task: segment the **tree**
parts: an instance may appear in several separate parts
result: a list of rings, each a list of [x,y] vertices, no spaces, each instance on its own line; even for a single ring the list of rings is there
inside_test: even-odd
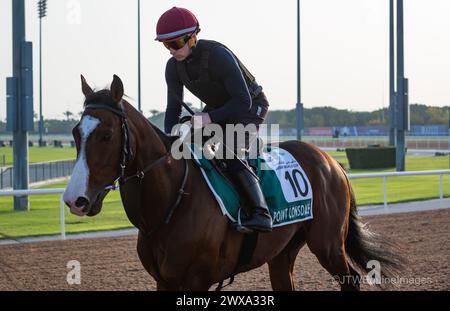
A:
[[[66,118],[67,121],[71,121],[70,120],[73,115],[74,114],[70,111],[67,111],[63,112],[63,114]]]
[[[151,117],[153,117],[160,113],[158,110],[155,110],[153,109],[149,111],[151,113]]]

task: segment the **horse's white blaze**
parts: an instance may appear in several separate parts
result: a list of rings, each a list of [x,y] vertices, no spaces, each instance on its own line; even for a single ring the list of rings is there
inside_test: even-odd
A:
[[[101,121],[91,116],[87,115],[83,117],[80,123],[79,129],[81,138],[81,143],[80,150],[77,161],[73,170],[71,178],[69,183],[64,193],[63,200],[71,206],[71,210],[75,208],[75,204],[76,200],[80,197],[87,197],[86,191],[88,186],[89,178],[89,169],[86,158],[86,143],[89,136],[95,129]]]

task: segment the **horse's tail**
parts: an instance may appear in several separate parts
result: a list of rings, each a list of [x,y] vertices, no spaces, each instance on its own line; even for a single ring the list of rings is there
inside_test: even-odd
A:
[[[349,182],[350,192],[350,210],[348,232],[345,242],[345,248],[347,253],[353,264],[362,271],[369,272],[379,264],[380,272],[379,276],[383,279],[390,278],[398,276],[403,269],[406,262],[401,254],[401,250],[395,243],[380,235],[371,232],[362,221],[358,214],[356,203],[352,187]],[[387,282],[382,283],[386,285]]]

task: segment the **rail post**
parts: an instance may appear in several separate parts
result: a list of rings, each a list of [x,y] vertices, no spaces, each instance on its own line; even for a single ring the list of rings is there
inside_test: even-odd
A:
[[[60,200],[60,224],[61,236],[61,240],[66,240],[65,227],[65,205],[63,199],[63,195],[61,195]]]

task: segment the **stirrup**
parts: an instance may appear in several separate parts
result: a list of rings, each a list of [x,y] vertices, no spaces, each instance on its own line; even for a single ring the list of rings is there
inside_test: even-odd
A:
[[[234,224],[236,230],[241,233],[248,234],[252,233],[255,231],[252,229],[242,225],[241,218],[241,208],[239,208],[238,212],[238,216],[237,223]]]

